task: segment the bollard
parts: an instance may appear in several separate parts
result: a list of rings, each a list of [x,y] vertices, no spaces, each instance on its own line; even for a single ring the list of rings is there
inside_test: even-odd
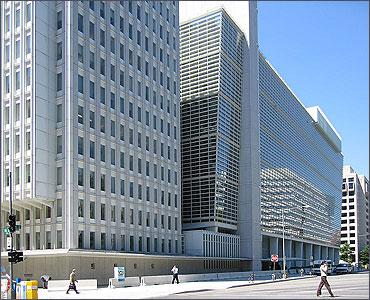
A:
[[[276,278],[276,276],[273,272],[271,275],[272,280],[274,281]]]
[[[26,299],[38,299],[38,281],[36,280],[26,281]]]
[[[141,277],[140,280],[140,286],[145,286],[146,285],[143,277]]]

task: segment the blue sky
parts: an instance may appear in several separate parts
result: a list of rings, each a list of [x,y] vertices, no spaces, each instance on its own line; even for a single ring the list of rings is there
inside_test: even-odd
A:
[[[350,1],[340,2],[328,1],[324,2],[298,1],[259,1],[258,7],[259,46],[262,52],[306,107],[319,105],[342,138],[342,152],[344,156],[344,164],[349,164],[359,173],[369,178],[369,32],[368,3]]]

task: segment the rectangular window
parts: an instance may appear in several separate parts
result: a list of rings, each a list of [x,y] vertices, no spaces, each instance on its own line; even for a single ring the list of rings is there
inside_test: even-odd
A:
[[[111,51],[114,55],[115,53],[115,41],[114,37],[111,37],[110,40],[110,45]]]
[[[115,26],[115,15],[114,10],[110,9],[110,24],[114,26]]]
[[[112,149],[111,147],[111,165],[115,165],[115,149]]]
[[[116,104],[114,103],[116,103],[116,99],[115,94],[111,92],[111,98],[110,105],[111,109],[115,109]]]
[[[62,59],[62,42],[58,42],[56,46],[57,51],[57,55],[55,56],[57,56],[57,60],[58,60]]]
[[[57,30],[62,28],[62,11],[58,11],[56,17],[57,21],[56,19],[57,23]]]
[[[79,30],[82,34],[84,32],[83,29],[83,16],[80,14],[78,14],[78,32]]]
[[[106,190],[105,187],[105,174],[101,174],[101,182],[100,180],[101,191],[105,191]]]
[[[111,179],[111,193],[114,194],[115,194],[115,177],[112,176]]]
[[[105,16],[105,3],[102,1],[100,1],[100,15],[104,20]]]
[[[83,77],[80,75],[78,75],[78,92],[83,94],[84,90],[83,81]]]
[[[90,142],[90,158],[95,159],[95,142],[91,141]]]
[[[104,162],[105,162],[105,145],[100,145],[100,153],[101,161]]]
[[[84,154],[83,151],[84,153],[83,149],[84,143],[83,145],[84,141],[83,143],[83,137],[78,136],[78,153],[79,155],[83,155]]]
[[[125,165],[124,160],[124,152],[120,152],[120,168],[124,168]]]
[[[105,220],[105,205],[103,202],[101,205],[101,220]]]
[[[93,40],[95,40],[95,24],[90,21],[89,24],[89,37]],[[90,2],[92,2],[91,0]]]
[[[90,219],[95,219],[95,202],[90,201]]]
[[[105,60],[102,58],[100,58],[100,74],[105,76]]]
[[[89,64],[91,69],[95,69],[95,55],[94,53],[90,51],[90,64]]]
[[[91,189],[95,189],[95,173],[94,171],[90,171],[90,187]]]
[[[78,168],[78,185],[80,186],[84,186],[84,179],[83,174],[84,176],[84,172],[83,168]]]
[[[84,217],[84,201],[83,199],[79,199],[78,206],[78,217]]]
[[[121,223],[125,223],[125,209],[123,206],[121,209]]]
[[[121,179],[120,182],[120,195],[124,196],[125,194],[125,184],[124,180]]]

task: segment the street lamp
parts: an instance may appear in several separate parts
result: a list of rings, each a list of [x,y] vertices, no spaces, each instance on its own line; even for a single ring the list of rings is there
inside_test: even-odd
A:
[[[282,215],[282,228],[283,230],[282,235],[283,259],[283,277],[285,280],[286,276],[286,265],[285,248],[285,232],[284,215],[284,211],[288,211],[303,208],[301,209],[311,207],[308,205],[303,205],[300,207],[283,208],[281,209]]]

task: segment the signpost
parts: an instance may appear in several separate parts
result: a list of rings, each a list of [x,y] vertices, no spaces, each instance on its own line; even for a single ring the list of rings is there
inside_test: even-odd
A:
[[[278,255],[277,254],[273,254],[272,256],[271,254],[271,260],[274,264],[274,272],[275,270],[275,263],[278,262]]]
[[[120,282],[124,282],[125,280],[125,267],[114,267],[114,276],[116,280]]]

